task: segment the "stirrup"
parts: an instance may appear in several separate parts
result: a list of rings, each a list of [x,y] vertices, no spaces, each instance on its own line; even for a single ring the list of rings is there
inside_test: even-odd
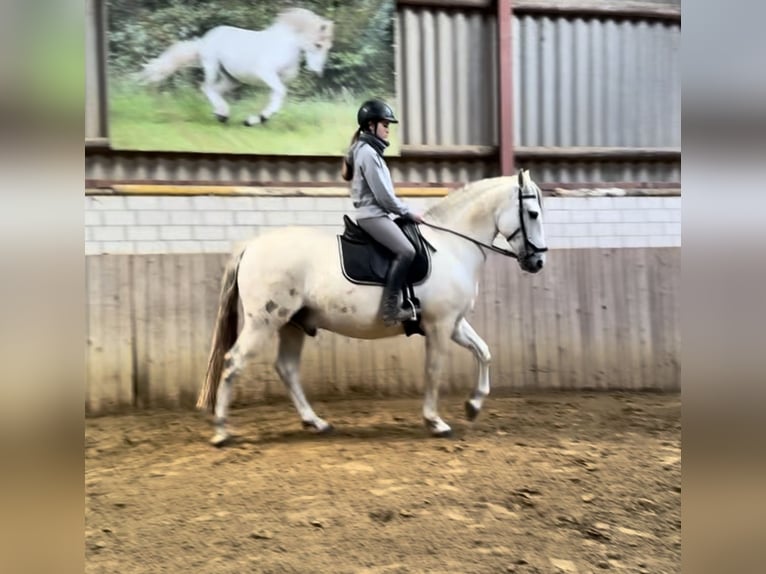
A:
[[[402,304],[402,310],[410,312],[410,316],[407,320],[413,321],[417,322],[418,318],[418,309],[414,302],[408,297],[405,297]],[[409,310],[406,308],[409,307]]]

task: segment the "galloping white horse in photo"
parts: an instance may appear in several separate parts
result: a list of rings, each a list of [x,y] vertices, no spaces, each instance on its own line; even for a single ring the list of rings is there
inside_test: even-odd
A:
[[[287,388],[304,426],[323,433],[333,427],[316,414],[305,397],[299,378],[300,357],[305,334],[314,335],[319,328],[353,338],[376,339],[404,334],[403,325],[386,326],[379,315],[382,286],[353,284],[341,270],[338,239],[334,233],[306,227],[284,227],[252,239],[233,255],[225,269],[206,378],[198,399],[197,407],[214,409],[215,434],[211,442],[219,447],[230,437],[226,422],[232,384],[247,358],[256,355],[277,334],[279,342],[275,368]],[[430,256],[430,273],[413,291],[421,303],[420,326],[426,338],[426,379],[423,415],[426,426],[434,436],[448,436],[452,429],[437,414],[438,392],[444,359],[450,340],[472,351],[479,363],[478,381],[465,405],[467,417],[473,421],[490,391],[489,370],[490,350],[464,317],[472,309],[487,250],[500,251],[517,259],[523,271],[538,272],[544,267],[546,249],[543,228],[542,193],[524,170],[516,176],[496,177],[475,182],[453,191],[426,212],[422,236],[436,249]],[[508,241],[511,250],[500,249],[490,244],[499,234]],[[244,313],[242,330],[237,334],[239,301]]]
[[[270,102],[260,113],[248,117],[243,124],[250,126],[264,122],[281,108],[287,91],[285,84],[297,76],[303,54],[310,70],[321,76],[333,39],[334,23],[302,8],[292,8],[281,12],[271,26],[263,30],[255,31],[229,26],[217,26],[199,38],[175,43],[158,57],[146,64],[138,78],[145,83],[158,83],[184,66],[202,66],[204,73],[204,81],[201,89],[211,103],[215,115],[221,123],[228,121],[231,109],[222,96],[239,83],[254,85],[260,80],[271,89]]]

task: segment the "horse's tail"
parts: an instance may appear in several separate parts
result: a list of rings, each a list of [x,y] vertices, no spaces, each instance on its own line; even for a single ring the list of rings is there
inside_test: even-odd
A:
[[[217,391],[223,369],[225,355],[234,344],[237,338],[239,294],[237,280],[238,272],[241,259],[244,253],[244,246],[231,257],[227,264],[222,278],[218,312],[214,329],[205,380],[197,401],[197,408],[202,409],[209,407],[212,411],[215,407]]]
[[[145,64],[143,69],[138,75],[139,81],[143,83],[158,83],[171,75],[179,69],[185,66],[197,65],[199,62],[199,49],[200,39],[181,41],[177,42],[164,51],[161,55]]]

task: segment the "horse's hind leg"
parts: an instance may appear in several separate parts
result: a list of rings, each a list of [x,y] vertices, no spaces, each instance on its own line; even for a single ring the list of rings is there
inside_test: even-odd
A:
[[[287,324],[279,330],[279,346],[278,355],[275,365],[277,371],[288,390],[305,428],[311,428],[320,433],[326,432],[332,429],[331,425],[316,415],[305,397],[300,380],[300,360],[302,348],[305,337],[304,331],[292,324]]]
[[[224,357],[224,368],[221,378],[221,383],[217,391],[214,422],[215,430],[211,443],[216,446],[222,446],[231,436],[227,428],[227,419],[228,409],[231,397],[231,389],[243,366],[246,359],[262,346],[272,333],[266,325],[257,326],[253,320],[246,320],[236,342]]]
[[[444,359],[449,340],[450,328],[446,322],[441,322],[435,325],[424,326],[426,333],[426,388],[423,406],[423,415],[426,426],[435,437],[446,437],[451,435],[452,429],[438,416],[437,407],[440,379],[443,369]]]
[[[226,76],[222,76],[220,80],[218,79],[221,71],[220,64],[217,59],[202,55],[202,65],[204,72],[204,80],[201,89],[213,107],[214,113],[218,120],[223,123],[228,120],[230,112],[229,104],[223,99],[222,94],[235,85]]]
[[[466,319],[462,318],[456,325],[452,335],[453,341],[472,351],[478,362],[479,372],[477,385],[470,397],[465,403],[466,417],[472,421],[478,416],[485,398],[490,393],[489,368],[491,357],[488,346],[473,329]]]

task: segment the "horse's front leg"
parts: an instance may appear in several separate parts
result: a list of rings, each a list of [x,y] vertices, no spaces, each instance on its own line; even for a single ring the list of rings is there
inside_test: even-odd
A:
[[[265,122],[275,113],[281,108],[286,92],[286,87],[280,79],[278,75],[274,74],[263,77],[264,82],[270,87],[271,91],[270,100],[268,106],[258,115],[250,115],[244,122],[245,125],[250,126]]]
[[[474,330],[464,317],[456,325],[451,338],[458,344],[472,351],[478,362],[479,372],[477,385],[470,397],[465,403],[466,417],[473,422],[478,415],[482,407],[484,400],[490,391],[489,368],[491,357],[488,346]]]
[[[208,58],[203,60],[202,64],[204,72],[204,80],[201,87],[202,91],[208,99],[213,108],[214,115],[222,124],[229,120],[230,109],[229,104],[223,99],[223,94],[234,86],[233,82],[224,76],[219,79],[220,65],[218,61],[212,58]]]
[[[449,337],[450,330],[445,324],[441,323],[426,329],[426,386],[423,407],[423,415],[426,426],[435,437],[446,437],[451,435],[452,429],[442,420],[437,411],[438,394]]]

